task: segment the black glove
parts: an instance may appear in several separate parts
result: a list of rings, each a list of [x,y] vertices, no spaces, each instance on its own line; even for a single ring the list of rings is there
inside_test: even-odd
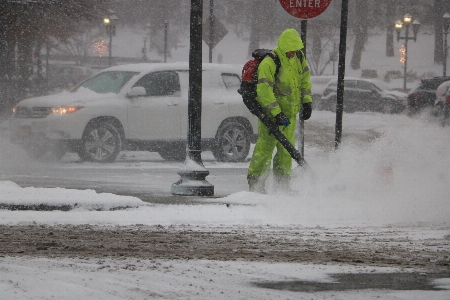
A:
[[[311,103],[305,103],[303,104],[302,105],[302,119],[304,120],[308,120],[311,116],[312,112],[312,108]]]
[[[289,119],[287,118],[285,114],[281,112],[277,115],[275,117],[276,124],[280,126],[288,126],[290,123]]]

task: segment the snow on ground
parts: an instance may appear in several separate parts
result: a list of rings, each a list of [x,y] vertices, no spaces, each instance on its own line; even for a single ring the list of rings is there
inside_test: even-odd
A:
[[[0,182],[0,189],[2,193],[0,196],[0,203],[7,205],[26,205],[30,206],[42,204],[49,206],[57,206],[62,207],[67,206],[76,208],[81,207],[88,210],[109,210],[118,207],[137,207],[143,204],[141,200],[134,197],[121,196],[105,193],[99,194],[92,190],[69,190],[61,188],[56,188],[50,189],[29,187],[23,188],[12,182],[8,181],[4,182]]]
[[[449,281],[441,278],[438,282],[448,290],[432,291],[376,290],[371,289],[335,291],[301,292],[257,287],[257,283],[277,281],[313,281],[323,283],[337,282],[329,276],[336,273],[394,272],[394,268],[373,268],[369,270],[360,267],[308,265],[292,263],[266,263],[222,261],[159,261],[127,259],[112,260],[108,258],[102,259],[50,259],[46,258],[30,259],[21,259],[1,258],[2,270],[0,274],[0,294],[3,299],[94,299],[98,300],[127,299],[250,299],[270,300],[277,299],[309,299],[361,300],[370,299],[399,300],[421,300],[426,299],[449,300],[450,286]]]
[[[296,176],[291,187],[296,190],[295,195],[262,195],[241,191],[220,199],[208,199],[204,205],[163,205],[143,203],[137,198],[66,189],[21,188],[12,182],[0,182],[0,201],[18,204],[29,203],[66,204],[76,202],[78,207],[70,211],[16,211],[0,210],[0,225],[28,224],[161,225],[165,226],[186,224],[212,227],[258,225],[311,227],[318,226],[332,231],[343,226],[366,228],[373,226],[408,226],[410,238],[433,238],[448,231],[428,229],[441,227],[448,228],[450,215],[449,156],[450,141],[448,137],[450,128],[442,128],[426,116],[412,119],[402,115],[385,115],[369,113],[356,113],[344,115],[344,132],[361,133],[372,130],[383,135],[369,145],[356,139],[345,140],[337,153],[323,148],[305,146],[306,158],[313,171],[313,175],[298,168],[294,170]],[[255,284],[267,281],[299,280],[329,282],[333,280],[330,275],[336,273],[385,273],[405,271],[399,268],[372,268],[343,265],[318,265],[232,261],[226,262],[210,261],[114,259],[68,259],[0,257],[0,299],[48,299],[53,298],[76,299],[272,299],[413,299],[450,299],[450,283],[448,278],[437,279],[435,283],[445,290],[438,291],[410,291],[367,289],[335,291],[301,292],[262,288]],[[331,112],[315,112],[311,121],[332,125],[334,116]],[[134,207],[125,210],[109,211],[95,211],[95,209],[111,204]],[[212,202],[227,202],[229,206]]]

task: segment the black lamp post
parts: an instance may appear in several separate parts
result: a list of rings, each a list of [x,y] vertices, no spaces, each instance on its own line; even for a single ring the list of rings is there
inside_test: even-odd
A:
[[[189,72],[188,115],[188,140],[186,160],[184,165],[179,170],[180,179],[170,187],[172,195],[199,196],[214,196],[214,186],[205,179],[209,175],[209,171],[204,167],[201,157],[201,123],[202,101],[202,17],[203,9],[202,0],[191,0],[190,33]]]
[[[148,48],[148,52],[150,52],[152,47],[151,34],[151,23],[147,23],[145,26],[146,31],[147,29],[149,45]]]
[[[114,36],[116,31],[116,23],[119,18],[116,16],[114,11],[110,9],[109,11],[108,9],[109,15],[103,19],[106,30],[106,33],[109,37],[109,64],[110,68],[112,65],[112,36]]]
[[[445,13],[443,17],[443,25],[444,43],[444,47],[443,52],[444,56],[443,61],[443,76],[446,76],[447,55],[448,51],[447,40],[447,34],[449,33],[450,21],[450,15],[449,13]]]
[[[168,22],[167,19],[164,23],[164,63],[168,62],[167,61],[168,43]]]
[[[405,14],[403,20],[403,22],[399,20],[399,21],[396,22],[395,26],[397,34],[397,41],[401,40],[405,40],[404,61],[404,77],[403,88],[406,92],[406,87],[407,67],[407,50],[408,40],[414,40],[416,43],[417,35],[420,26],[420,22],[418,20],[414,20],[414,22],[412,22],[412,16],[409,14]],[[413,35],[411,38],[409,35],[409,27],[412,23],[413,31]],[[404,26],[405,28],[405,36],[401,37],[400,34],[401,30]]]

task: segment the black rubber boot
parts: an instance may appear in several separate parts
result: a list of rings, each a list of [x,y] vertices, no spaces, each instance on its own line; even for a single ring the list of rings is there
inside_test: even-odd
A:
[[[293,192],[290,187],[290,175],[284,174],[274,174],[274,191],[275,193],[279,193],[288,194]]]
[[[265,185],[266,180],[267,176],[249,175],[248,174],[247,178],[249,186],[249,190],[250,192],[254,192],[262,194],[266,194]]]

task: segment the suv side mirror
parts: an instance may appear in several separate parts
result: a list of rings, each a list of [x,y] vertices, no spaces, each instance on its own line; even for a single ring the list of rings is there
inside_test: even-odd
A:
[[[147,94],[145,88],[140,86],[137,86],[132,88],[131,89],[126,96],[130,97],[134,97],[145,96]]]

